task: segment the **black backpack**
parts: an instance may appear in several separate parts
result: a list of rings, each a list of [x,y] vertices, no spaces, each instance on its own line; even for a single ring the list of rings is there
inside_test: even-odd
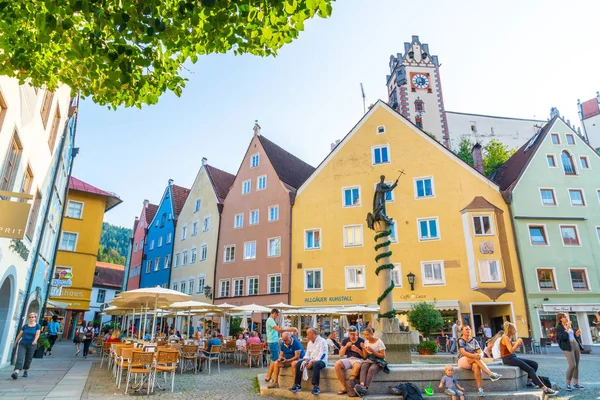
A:
[[[422,397],[421,391],[417,386],[411,383],[406,383],[402,384],[399,384],[389,388],[392,394],[399,395],[403,396],[403,400],[423,400],[423,395]]]

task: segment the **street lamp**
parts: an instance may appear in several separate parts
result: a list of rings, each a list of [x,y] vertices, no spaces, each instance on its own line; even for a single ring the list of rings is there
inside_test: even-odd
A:
[[[411,287],[411,290],[414,291],[414,289],[415,275],[411,272],[408,274],[407,275],[408,281]]]
[[[209,298],[207,299],[212,299],[212,287],[208,285],[207,285],[205,286],[204,287],[204,291],[205,297]]]

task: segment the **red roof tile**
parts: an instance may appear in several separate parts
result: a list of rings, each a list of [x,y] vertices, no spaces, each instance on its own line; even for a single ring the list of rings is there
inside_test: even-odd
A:
[[[595,97],[594,99],[588,100],[582,103],[581,104],[582,111],[584,120],[585,119],[600,114],[600,104],[599,106],[598,101]]]
[[[122,201],[119,196],[114,193],[108,192],[91,185],[72,176],[71,176],[69,184],[69,189],[84,192],[90,193],[106,197],[107,198],[105,212],[111,209],[121,203]]]
[[[280,180],[297,190],[315,170],[315,168],[305,162],[264,137],[261,135],[259,139],[264,149]]]
[[[488,201],[488,200],[481,196],[477,196],[460,212],[464,211],[485,210],[498,210],[498,207],[497,207]]]
[[[235,176],[227,172],[206,164],[206,170],[211,181],[213,187],[216,193],[218,198],[218,202],[222,203],[223,202],[235,180]]]
[[[97,262],[94,277],[93,286],[112,287],[110,288],[120,289],[123,281],[125,267],[121,265],[114,264],[102,262]]]
[[[174,184],[172,186],[173,205],[174,217],[176,219],[180,213],[191,190]]]
[[[149,225],[152,221],[158,210],[158,205],[152,204],[148,204],[147,208],[146,209],[146,215],[145,213],[147,225]]]

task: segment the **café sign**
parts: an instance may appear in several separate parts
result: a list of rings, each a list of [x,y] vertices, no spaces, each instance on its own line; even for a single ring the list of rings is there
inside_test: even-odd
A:
[[[31,206],[32,205],[26,201],[33,198],[34,196],[27,194],[3,191],[0,191],[0,238],[23,239],[26,229],[29,214]],[[12,198],[22,199],[24,201],[19,201],[9,200]]]

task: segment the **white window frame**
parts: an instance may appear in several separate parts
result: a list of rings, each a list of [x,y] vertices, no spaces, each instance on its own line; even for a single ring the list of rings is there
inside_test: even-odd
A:
[[[502,265],[500,260],[498,259],[478,259],[479,274],[480,282],[483,283],[501,283],[503,282],[502,271]],[[499,280],[483,280],[482,267],[482,263],[487,263],[489,269],[489,262],[490,262],[494,261],[497,263]]]
[[[197,262],[197,258],[198,254],[197,253],[197,249],[196,247],[192,247],[190,251],[190,264],[194,264]]]
[[[161,257],[156,257],[154,263],[153,271],[158,271],[160,269],[160,265]]]
[[[192,223],[191,236],[192,237],[193,237],[197,236],[198,232],[198,225],[199,221],[197,220],[196,220]]]
[[[380,144],[382,145],[377,145],[371,146],[371,148],[372,166],[385,165],[386,165],[391,163],[391,156],[390,145],[388,144]],[[383,149],[381,148],[387,148],[388,160],[389,161],[385,162],[375,163],[375,150],[379,149]]]
[[[154,240],[153,238],[150,242],[149,250],[153,250],[154,248]]]
[[[177,291],[178,291],[178,286],[179,288],[178,282],[173,282],[172,285],[172,290]]]
[[[255,153],[250,156],[250,169],[257,168],[260,164],[260,153]],[[254,164],[254,159],[256,159],[256,165],[252,165]]]
[[[174,266],[174,268],[179,268],[181,265],[181,254],[182,253],[179,252],[175,253]]]
[[[367,283],[366,282],[366,269],[364,265],[360,265],[362,266],[346,266],[344,272],[345,272],[344,276],[345,280],[345,289],[348,290],[366,290]],[[362,286],[350,287],[348,277],[349,279],[349,270],[352,269],[360,270],[363,277],[364,285]]]
[[[63,231],[60,236],[59,249],[59,250],[64,251],[76,252],[77,248],[79,233],[75,232],[67,231]],[[73,250],[62,247],[63,238],[65,234],[71,234],[75,235],[75,240]]]
[[[559,226],[559,236],[560,236],[563,247],[582,247],[582,240],[581,236],[579,232],[578,225],[576,224],[562,224],[560,225]],[[562,235],[562,227],[573,227],[575,228],[575,232],[579,243],[578,245],[567,245],[564,243],[564,239]]]
[[[188,283],[187,292],[188,295],[193,295],[195,288],[195,277],[194,279],[193,277],[188,279]]]
[[[385,125],[380,125],[376,127],[376,134],[384,134],[386,133],[386,129]],[[380,128],[382,128],[381,132],[380,129]]]
[[[187,224],[183,224],[181,228],[181,235],[180,239],[181,241],[186,240],[187,236]]]
[[[389,239],[391,243],[392,244],[397,244],[398,242],[398,229],[397,222],[396,220],[392,220],[392,229],[391,227],[392,233]]]
[[[134,253],[138,251],[138,242],[135,242],[134,247]]]
[[[390,200],[386,199],[386,203],[394,203],[395,201],[395,189],[393,190],[384,194],[386,195],[390,194],[391,195],[391,199]],[[391,186],[393,185],[394,181],[386,181],[383,183],[385,183]],[[379,183],[380,182],[375,182],[374,185],[374,190],[375,192],[376,188]]]
[[[153,265],[152,267],[153,261],[154,260],[150,260],[152,259],[146,261],[146,268],[145,273],[148,274],[152,272],[153,270]]]
[[[187,249],[184,249],[182,252],[182,259],[181,266],[183,267],[189,264],[189,258],[188,256],[189,254]]]
[[[67,206],[67,210],[66,217],[72,218],[75,219],[82,219],[85,203],[83,202],[71,200],[69,200]],[[74,217],[76,216],[69,215],[69,211],[71,203],[76,204],[80,204],[81,206],[80,214],[79,217]]]
[[[219,282],[219,298],[228,297],[230,297],[231,287],[230,279],[220,279]],[[228,292],[226,296],[223,295],[223,283],[226,282],[228,283]]]
[[[200,294],[204,295],[204,288],[206,285],[206,274],[204,273],[200,273],[197,277],[196,293],[200,293]],[[202,281],[202,285],[200,288],[200,284]]]
[[[270,294],[277,294],[281,293],[282,283],[282,274],[280,273],[278,274],[268,274],[267,277],[268,286],[267,287],[267,293]],[[273,278],[276,278],[279,277],[279,290],[278,292],[274,291],[271,290],[271,282]]]
[[[364,245],[363,226],[364,225],[358,224],[354,224],[350,225],[344,225],[343,228],[343,238],[344,246],[345,248],[352,247],[361,247]],[[360,243],[353,244],[349,244],[348,242],[348,238],[347,231],[348,228],[358,228],[359,230],[359,237]]]
[[[418,240],[420,242],[424,242],[441,240],[441,234],[439,221],[439,217],[435,216],[431,217],[417,218]],[[421,222],[424,222],[422,221],[427,221],[428,231],[429,229],[429,221],[435,221],[437,233],[437,237],[423,237],[423,236],[421,228]]]
[[[241,192],[242,196],[247,195],[251,193],[251,180],[249,179],[242,181],[242,190]],[[248,191],[245,191],[246,187],[248,188]]]
[[[244,295],[245,285],[245,281],[244,277],[236,277],[231,279],[232,298],[233,297],[243,297]],[[241,283],[240,287],[241,291],[241,293],[240,294],[236,293],[236,283]]]
[[[172,241],[172,234],[170,231],[167,235],[167,242],[165,243],[170,244]]]
[[[209,215],[205,216],[204,215],[203,222],[203,228],[202,232],[207,232],[210,230],[210,226],[211,216]]]
[[[541,224],[529,223],[531,224],[527,224],[527,233],[529,238],[530,246],[535,247],[545,247],[550,246],[550,241],[546,224]],[[533,244],[531,235],[530,230],[531,227],[541,227],[543,228],[543,232],[546,240],[546,244]],[[562,239],[562,234],[561,237]]]
[[[257,177],[256,190],[259,191],[266,190],[267,188],[267,175],[265,174]],[[262,189],[260,186],[261,179],[263,179],[264,177],[264,186]]]
[[[569,267],[569,277],[571,284],[571,290],[573,293],[584,292],[591,292],[592,290],[592,284],[589,278],[588,268],[584,267]],[[572,270],[583,270],[585,274],[585,277],[588,287],[587,289],[577,289],[577,290],[573,287],[573,283],[571,273]]]
[[[473,229],[473,235],[477,237],[494,236],[495,234],[495,228],[494,224],[493,215],[491,214],[477,214],[471,216],[471,221]],[[491,232],[489,233],[484,233],[478,234],[476,233],[475,224],[475,219],[477,218],[481,219],[484,217],[488,217],[490,222],[490,226]],[[483,228],[483,220],[481,220],[482,226]]]
[[[277,204],[278,205],[273,205],[268,207],[268,222],[273,222],[279,220],[279,205]],[[276,217],[278,217],[273,219],[271,218],[272,214],[272,210],[273,210],[276,209]]]
[[[281,240],[281,236],[276,236],[278,237],[272,237],[267,239],[267,254],[268,258],[273,258],[280,257],[281,255],[281,244],[282,246]],[[271,241],[273,241],[274,240],[279,240],[279,254],[271,254]]]
[[[158,239],[157,247],[162,247],[163,243],[163,237],[161,236],[159,236]]]
[[[393,263],[394,267],[392,271],[392,282],[396,288],[402,288],[402,278],[403,280],[401,263]],[[396,282],[393,277],[393,272],[397,272],[399,280]]]
[[[323,241],[321,228],[311,228],[309,229],[305,229],[304,232],[304,250],[321,250],[322,248],[322,239]],[[318,247],[314,247],[314,246],[309,248],[307,245],[308,244],[307,237],[307,233],[310,232],[314,232],[316,231],[320,232],[319,233],[319,245]],[[314,243],[314,234],[313,236],[313,245]]]
[[[223,262],[226,263],[231,263],[235,262],[236,245],[234,244],[230,244],[232,245],[225,245],[224,247],[224,251]],[[228,260],[227,253],[228,248],[233,248],[233,256],[231,260]]]
[[[580,169],[592,169],[589,157],[586,155],[581,155],[583,156],[579,156],[580,164]],[[582,163],[580,162],[585,158],[587,167],[583,167]]]
[[[244,215],[243,213],[239,213],[234,215],[234,229],[242,229],[244,225]],[[241,217],[241,224],[238,226],[237,227],[238,217]]]
[[[249,215],[249,224],[247,225],[251,226],[258,225],[259,223],[260,216],[259,209],[253,209],[255,210],[250,210]],[[256,222],[252,223],[252,218],[254,212],[256,216]]]
[[[434,178],[431,174],[430,176],[422,176],[413,178],[414,198],[415,200],[419,200],[436,198],[436,194]],[[417,182],[423,180],[423,181],[428,179],[431,181],[431,188],[432,194],[429,196],[425,195],[421,197],[418,196],[418,191]]]
[[[201,207],[202,201],[202,199],[201,198],[197,198],[195,201],[194,206],[194,213],[195,213],[199,212]]]
[[[246,261],[251,261],[256,260],[256,252],[257,248],[256,247],[256,241],[246,241],[248,242],[244,242],[244,247],[243,260]],[[246,257],[246,246],[250,244],[254,244],[254,256],[252,257]]]
[[[559,286],[556,274],[556,269],[553,267],[537,267],[535,268],[536,274],[536,279],[538,283],[538,290],[540,293],[551,292],[558,292],[559,290]],[[551,270],[553,275],[553,279],[555,284],[555,288],[553,289],[542,289],[540,284],[538,271],[540,270]]]
[[[208,245],[206,244],[202,244],[200,248],[200,254],[199,261],[201,262],[206,261],[206,260],[208,256]]]
[[[170,253],[165,255],[165,264],[163,268],[164,269],[169,269],[170,267],[171,258],[171,254]]]
[[[187,294],[186,291],[187,287],[186,284],[187,284],[186,280],[181,280],[180,283],[180,292],[186,294]]]
[[[248,276],[246,279],[246,290],[247,296],[255,296],[259,295],[260,291],[260,280],[258,275],[253,275],[255,276]],[[250,293],[250,281],[252,280],[256,280],[256,293]]]
[[[553,188],[545,187],[541,187],[539,188],[540,200],[543,207],[558,207],[558,200],[555,189]],[[555,204],[545,204],[544,201],[542,194],[542,192],[543,190],[547,190],[552,191]]]
[[[432,260],[430,261],[422,261],[421,264],[421,279],[422,285],[423,287],[436,286],[445,286],[446,284],[445,273],[445,268],[444,261],[442,260]],[[441,269],[442,281],[441,283],[435,282],[437,283],[426,283],[424,277],[425,279],[425,272],[424,274],[425,269],[424,269],[426,264],[435,264],[437,263],[441,265]]]
[[[308,269],[304,270],[304,291],[307,292],[318,292],[323,291],[323,269],[321,268],[310,268],[312,269]],[[315,289],[309,289],[307,286],[307,273],[309,272],[313,272],[315,271],[319,271],[320,273],[320,286],[322,287]]]
[[[579,208],[583,207],[587,207],[587,202],[584,190],[583,188],[568,188],[568,194],[571,207],[575,207]],[[574,205],[572,201],[571,195],[571,191],[579,191],[581,194],[583,204],[581,205]]]
[[[350,186],[342,187],[342,207],[344,208],[348,208],[361,207],[362,205],[362,198],[361,185],[353,185],[355,186]],[[345,202],[346,198],[345,193],[348,190],[352,190],[354,189],[358,189],[358,202],[357,204],[353,204],[347,205]]]
[[[548,168],[557,168],[559,167],[556,155],[555,154],[547,153],[545,154],[546,158],[546,164]],[[554,162],[554,166],[550,166],[548,163],[548,156],[551,156]]]

